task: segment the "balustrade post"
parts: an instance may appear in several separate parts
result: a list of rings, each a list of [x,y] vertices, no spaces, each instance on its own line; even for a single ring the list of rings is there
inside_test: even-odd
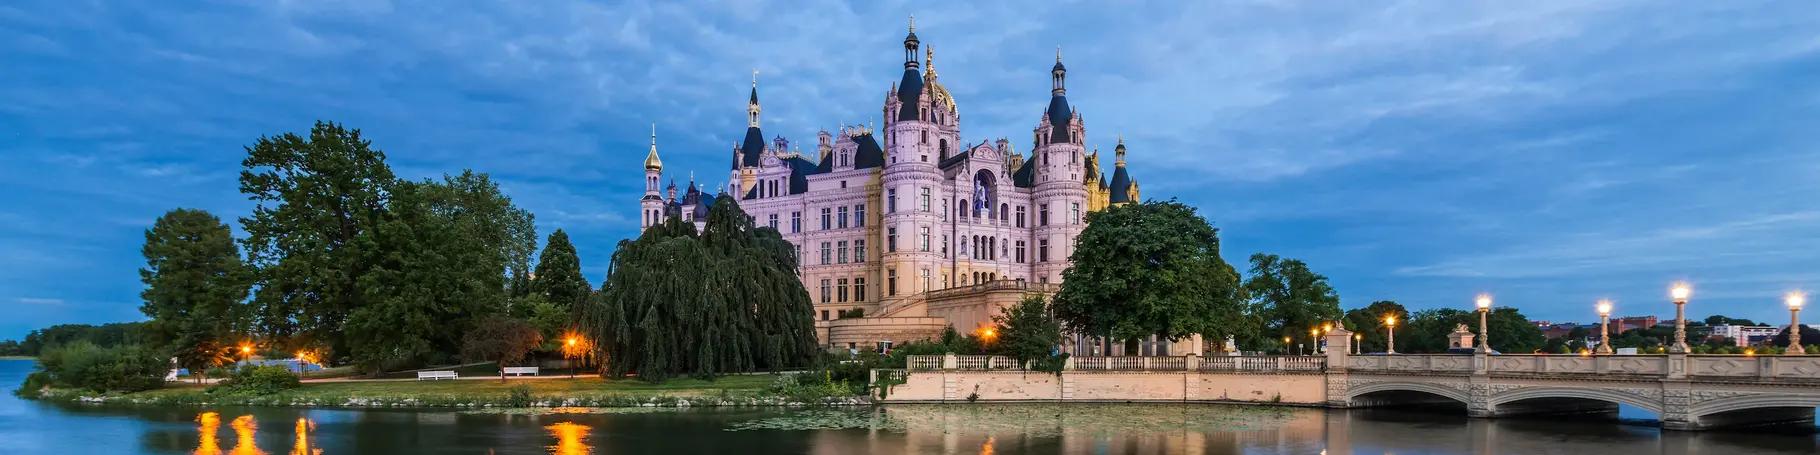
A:
[[[1147,371],[1153,370],[1152,361],[1155,357],[1148,356],[1140,357],[1141,361],[1141,369]]]
[[[1287,364],[1289,357],[1285,356],[1281,357],[1277,357],[1274,367],[1275,367],[1275,371],[1287,371]]]
[[[1197,355],[1188,355],[1185,361],[1185,371],[1200,371],[1201,358]]]
[[[1689,358],[1687,352],[1675,352],[1671,351],[1667,356],[1669,364],[1667,378],[1672,379],[1685,379],[1687,376],[1687,369]]]
[[[943,355],[942,364],[942,370],[954,370],[958,368],[958,357],[952,353],[947,353]]]
[[[1073,371],[1075,368],[1076,356],[1070,356],[1064,359],[1063,371]]]

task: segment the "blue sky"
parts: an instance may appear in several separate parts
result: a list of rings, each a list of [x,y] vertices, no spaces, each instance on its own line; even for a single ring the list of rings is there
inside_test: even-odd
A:
[[[1538,319],[1589,321],[1596,298],[1613,298],[1620,314],[1673,315],[1664,290],[1675,279],[1696,285],[1690,312],[1782,321],[1781,293],[1820,285],[1820,64],[1820,11],[1805,2],[1299,2],[1285,1],[1113,2],[780,1],[666,2],[355,0],[179,1],[14,0],[0,7],[0,220],[0,339],[55,323],[137,320],[139,247],[152,220],[171,207],[199,207],[231,219],[251,211],[235,182],[244,147],[263,135],[305,131],[319,118],[363,129],[402,177],[422,178],[469,168],[493,174],[518,204],[535,212],[541,235],[559,227],[571,233],[590,279],[600,280],[613,243],[636,232],[636,207],[649,124],[658,123],[660,151],[671,175],[720,181],[731,145],[741,134],[751,70],[758,69],[766,133],[809,141],[816,131],[875,120],[890,84],[900,75],[905,18],[915,13],[922,43],[934,46],[940,79],[955,95],[968,141],[1008,136],[1022,151],[1048,100],[1048,69],[1060,44],[1069,69],[1070,99],[1086,119],[1089,142],[1109,151],[1121,132],[1146,197],[1180,197],[1221,227],[1228,261],[1262,251],[1302,259],[1331,279],[1347,308],[1389,298],[1417,308],[1464,307],[1481,291]]]

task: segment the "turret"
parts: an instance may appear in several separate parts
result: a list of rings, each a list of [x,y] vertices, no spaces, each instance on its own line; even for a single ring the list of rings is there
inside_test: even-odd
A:
[[[1110,184],[1109,202],[1113,205],[1136,201],[1135,181],[1130,178],[1126,169],[1126,148],[1122,141],[1122,135],[1120,135],[1118,144],[1115,149],[1115,169]]]
[[[657,152],[655,140],[655,124],[653,124],[649,150],[644,164],[646,189],[641,201],[641,230],[662,222],[662,215],[663,201],[660,195],[659,181],[661,177],[662,165]]]

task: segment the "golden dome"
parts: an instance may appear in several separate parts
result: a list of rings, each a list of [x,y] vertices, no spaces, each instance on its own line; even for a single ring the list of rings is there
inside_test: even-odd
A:
[[[946,89],[937,80],[937,74],[933,67],[933,46],[926,48],[926,54],[925,61],[926,67],[924,78],[927,84],[926,89],[934,103],[938,103],[946,106],[948,111],[952,114],[956,113],[956,103]]]
[[[661,162],[658,156],[655,141],[655,124],[653,124],[649,151],[644,164],[646,169],[653,170],[661,170],[662,166]]]

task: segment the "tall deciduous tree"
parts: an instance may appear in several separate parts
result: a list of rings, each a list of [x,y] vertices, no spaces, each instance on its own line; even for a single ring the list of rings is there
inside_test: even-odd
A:
[[[1250,276],[1243,285],[1251,297],[1255,314],[1261,317],[1266,334],[1273,339],[1287,337],[1293,340],[1308,339],[1310,330],[1339,319],[1342,314],[1337,293],[1327,282],[1325,276],[1313,272],[1301,261],[1258,252],[1250,257]]]
[[[214,215],[202,210],[180,208],[169,211],[155,221],[153,227],[145,231],[145,243],[141,250],[147,265],[139,271],[143,284],[141,312],[152,319],[147,325],[155,341],[177,356],[183,367],[198,371],[219,365],[221,349],[247,333],[250,314],[246,301],[250,287],[250,274],[241,257],[230,227]]]
[[[678,375],[713,377],[722,373],[807,366],[820,353],[815,340],[810,299],[797,274],[794,247],[772,228],[756,228],[732,196],[720,195],[709,212],[704,232],[697,236],[692,225],[674,217],[650,229],[635,240],[622,241],[613,256],[605,284],[583,309],[584,331],[591,333],[612,377],[632,373],[650,382]]]
[[[562,229],[557,229],[549,235],[535,270],[535,275],[531,280],[531,291],[542,296],[547,301],[553,303],[566,310],[582,303],[587,297],[592,287],[583,276],[577,253],[567,234]]]
[[[1243,303],[1245,299],[1238,272],[1221,258],[1218,231],[1192,208],[1173,199],[1115,206],[1088,215],[1088,225],[1078,237],[1071,260],[1073,265],[1063,273],[1063,287],[1052,303],[1055,316],[1070,330],[1120,340],[1152,335],[1175,339],[1199,333],[1215,337],[1253,332],[1251,321],[1245,317]]]
[[[240,220],[249,237],[243,240],[250,262],[258,268],[255,300],[262,310],[258,320],[265,333],[295,346],[317,342],[329,346],[337,353],[350,352],[342,329],[350,314],[368,303],[359,283],[372,270],[378,241],[375,232],[383,217],[396,179],[381,153],[357,131],[329,122],[316,122],[307,138],[290,133],[262,138],[248,148],[240,179],[241,192],[257,203],[251,215]]]
[[[495,361],[500,369],[500,380],[506,382],[504,368],[521,361],[542,343],[542,338],[535,327],[526,322],[495,314],[486,317],[472,330],[466,333],[461,350],[462,357],[472,361]]]
[[[1384,352],[1388,347],[1388,327],[1386,318],[1394,317],[1398,324],[1408,325],[1410,315],[1406,308],[1394,301],[1376,301],[1366,307],[1345,311],[1345,320],[1350,323],[1348,329],[1360,334],[1360,352]]]
[[[992,316],[999,340],[999,350],[1019,362],[1020,364],[1050,357],[1061,341],[1061,325],[1050,316],[1048,305],[1044,298],[1039,296],[1025,297],[1019,304],[1005,309],[1004,313]]]

